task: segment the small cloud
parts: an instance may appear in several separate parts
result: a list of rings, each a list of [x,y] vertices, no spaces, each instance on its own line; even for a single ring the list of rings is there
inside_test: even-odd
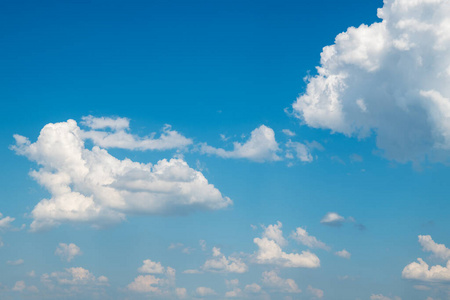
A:
[[[82,253],[79,247],[73,243],[68,244],[62,243],[61,242],[55,251],[55,255],[57,255],[62,259],[60,260],[65,260],[69,262],[75,258],[77,256],[81,255]]]
[[[206,287],[198,287],[196,290],[196,294],[202,297],[216,295],[216,293],[213,289]]]
[[[313,288],[310,284],[308,287],[308,292],[314,297],[319,299],[323,298],[324,294],[323,290],[315,288]]]
[[[296,135],[295,132],[292,131],[288,129],[283,129],[282,132],[287,136],[288,136],[292,137]]]
[[[333,212],[328,212],[322,219],[320,222],[322,224],[330,226],[339,227],[345,222],[345,218],[341,216],[337,213]]]
[[[350,157],[351,162],[362,162],[363,160],[363,159],[360,155],[356,154],[351,154]]]
[[[14,261],[8,260],[6,263],[9,265],[14,265],[14,266],[18,265],[22,265],[24,262],[24,260],[23,259],[19,259]]]
[[[348,250],[343,249],[343,250],[335,252],[335,256],[336,255],[343,258],[350,259],[351,255],[352,254],[347,251]]]

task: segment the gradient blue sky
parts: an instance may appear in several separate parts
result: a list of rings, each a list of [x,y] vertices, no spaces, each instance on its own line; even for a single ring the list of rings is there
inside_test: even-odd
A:
[[[427,300],[450,299],[450,269],[444,268],[450,258],[449,213],[449,169],[450,37],[445,28],[450,22],[450,4],[446,1],[417,0],[414,6],[403,0],[368,1],[215,1],[0,1],[0,124],[1,195],[0,218],[0,299],[226,299],[314,299]],[[168,212],[144,205],[149,211],[130,206],[112,210],[125,215],[125,219],[83,219],[83,213],[75,210],[71,221],[52,214],[37,217],[35,207],[44,199],[56,197],[49,187],[29,176],[33,169],[58,173],[66,162],[40,152],[65,142],[62,131],[53,131],[56,141],[45,140],[32,155],[29,144],[14,140],[15,133],[35,143],[45,125],[58,122],[65,129],[70,118],[86,133],[115,134],[114,129],[91,125],[98,121],[130,121],[123,134],[154,141],[169,131],[189,140],[187,144],[156,149],[122,149],[82,135],[86,152],[98,146],[114,157],[147,164],[174,157],[205,177],[223,196],[210,202],[215,205],[229,196],[234,203],[225,207],[206,207],[202,203],[178,207],[179,196],[171,190]],[[265,238],[288,254],[313,253],[320,261],[320,266],[296,265],[282,257],[263,260],[254,238]],[[434,275],[432,269],[416,271],[405,268],[418,259],[444,267],[443,275]],[[98,202],[96,193],[83,186],[97,178],[95,174],[81,184],[74,179],[66,186]],[[72,260],[57,251],[60,243],[77,245]],[[163,265],[164,271],[139,270],[145,259]],[[310,238],[297,241],[292,234],[298,227],[306,230]],[[205,262],[220,258],[227,262],[211,271]],[[189,196],[202,198],[204,186],[195,186]],[[49,218],[58,224],[36,228],[31,225],[34,220],[47,224]],[[117,190],[135,176],[116,178]],[[335,44],[334,53],[320,56],[324,46]],[[246,267],[238,272],[230,265],[233,260]],[[332,222],[325,222],[331,212],[340,218]],[[344,249],[350,254],[344,258],[335,253]],[[317,75],[316,66],[323,67],[325,76]],[[330,91],[336,93],[339,105],[332,101]],[[384,6],[384,15],[377,17],[377,9]],[[132,284],[138,276],[149,281]],[[385,27],[358,27],[375,23]],[[340,85],[330,83],[334,73]],[[337,34],[348,31],[347,36],[336,39]],[[171,277],[168,267],[175,269],[175,278]],[[112,136],[119,145],[122,137]],[[214,256],[213,247],[222,252]],[[85,272],[77,278],[75,270]],[[403,27],[400,21],[412,21]],[[183,273],[195,269],[197,274]]]

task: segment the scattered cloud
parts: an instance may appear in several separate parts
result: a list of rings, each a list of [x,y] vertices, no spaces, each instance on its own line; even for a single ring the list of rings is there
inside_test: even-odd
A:
[[[142,273],[155,274],[161,274],[165,272],[165,268],[162,266],[160,262],[154,262],[149,259],[143,261],[143,265],[139,268],[138,267],[138,272]]]
[[[9,260],[6,262],[8,265],[12,265],[15,266],[24,264],[24,260],[22,259],[18,259],[13,261]]]
[[[61,242],[55,251],[55,255],[59,255],[61,259],[66,261],[69,262],[77,256],[81,255],[82,253],[79,247],[76,245],[72,243],[68,244],[62,243]]]
[[[281,245],[277,241],[285,241],[280,238],[280,233],[282,224],[279,222],[270,228],[276,228],[276,231],[270,230],[278,234],[268,235],[266,233],[268,226],[264,232],[262,238],[255,238],[254,243],[258,246],[258,250],[254,256],[257,263],[262,264],[271,264],[283,267],[293,267],[312,268],[316,268],[320,266],[320,260],[316,255],[308,251],[303,251],[300,253],[287,253],[283,251]]]
[[[277,272],[275,271],[265,271],[262,275],[262,282],[263,282],[265,286],[278,290],[281,292],[290,293],[300,293],[301,291],[298,287],[298,286],[293,279],[284,279],[278,276]]]
[[[306,230],[302,228],[298,227],[296,231],[292,232],[291,237],[298,242],[310,248],[320,248],[325,250],[329,250],[331,248],[328,246],[324,243],[320,241],[315,237],[314,236],[310,236]]]
[[[224,208],[232,204],[231,200],[220,193],[200,172],[190,168],[186,162],[179,158],[159,160],[156,165],[134,162],[129,159],[120,160],[111,155],[105,150],[95,146],[90,150],[85,147],[80,128],[73,119],[66,122],[48,124],[42,129],[37,141],[33,144],[25,137],[15,135],[16,143],[12,148],[17,154],[26,156],[41,167],[30,172],[31,176],[47,189],[51,194],[51,198],[41,200],[34,208],[31,214],[34,220],[30,228],[35,231],[55,226],[65,222],[84,222],[98,226],[122,221],[127,214],[184,214],[196,210],[214,210]]]
[[[292,137],[296,135],[296,133],[288,129],[283,129],[282,132],[287,136]]]
[[[329,212],[322,218],[323,219],[319,222],[325,225],[339,227],[345,222],[345,218],[334,212]]]
[[[307,287],[309,293],[314,297],[319,299],[323,298],[324,294],[323,290],[315,288],[313,288],[313,287],[309,285],[308,288]]]
[[[139,267],[137,272],[143,273],[156,274],[160,276],[158,278],[154,275],[139,275],[127,286],[129,290],[134,292],[141,293],[149,293],[162,294],[169,293],[169,288],[173,288],[175,284],[175,278],[176,272],[174,268],[168,267],[164,267],[158,262],[154,262],[149,259],[143,261],[143,266]],[[171,291],[177,293],[175,289]]]
[[[53,272],[50,274],[45,273],[41,277],[41,281],[48,286],[53,286],[56,284],[60,285],[79,286],[108,286],[108,278],[104,276],[95,277],[90,271],[81,267],[74,267],[72,268],[66,268],[65,271],[59,272]]]
[[[443,244],[438,244],[434,242],[430,235],[420,235],[418,236],[419,242],[423,247],[423,251],[428,252],[432,252],[434,256],[443,260],[449,260],[450,258],[450,249],[449,249]]]
[[[378,16],[383,21],[357,27],[351,27],[336,37],[334,44],[323,48],[318,74],[307,78],[306,92],[300,96],[293,105],[294,114],[310,127],[327,129],[347,135],[362,138],[375,134],[377,145],[387,158],[401,162],[420,161],[427,157],[436,161],[447,161],[450,153],[450,109],[449,68],[450,56],[447,50],[450,46],[450,30],[445,30],[450,22],[450,4],[446,1],[420,1],[386,0],[383,7],[378,10]]]
[[[230,256],[229,258],[222,254],[219,248],[214,247],[212,251],[213,253],[213,258],[207,260],[204,264],[201,269],[204,271],[214,272],[235,273],[244,273],[248,271],[248,266],[239,258]]]
[[[206,287],[199,287],[196,289],[196,293],[197,295],[202,297],[215,295],[217,294],[213,289]]]
[[[274,130],[262,124],[261,126],[253,130],[249,139],[244,143],[234,142],[233,145],[234,149],[229,151],[221,148],[215,148],[204,143],[200,145],[200,151],[205,154],[214,155],[224,158],[243,158],[258,162],[273,161],[277,161],[281,159],[277,154],[280,150],[279,146],[275,139],[275,135]]]
[[[335,256],[336,255],[343,258],[350,259],[351,255],[352,254],[347,251],[348,250],[343,249],[343,250],[335,252]]]
[[[79,135],[84,139],[89,139],[96,145],[103,148],[119,148],[131,150],[138,150],[142,151],[147,150],[164,150],[185,148],[194,142],[180,134],[176,131],[172,130],[170,125],[166,125],[162,130],[162,132],[159,138],[155,138],[155,134],[142,138],[129,133],[129,119],[123,118],[106,118],[102,117],[98,118],[90,116],[83,117],[81,124],[91,128],[87,131],[81,130]],[[111,129],[111,131],[101,131],[97,129]]]
[[[397,296],[393,297],[394,298],[387,297],[381,294],[372,294],[370,298],[370,300],[401,300],[401,298]]]

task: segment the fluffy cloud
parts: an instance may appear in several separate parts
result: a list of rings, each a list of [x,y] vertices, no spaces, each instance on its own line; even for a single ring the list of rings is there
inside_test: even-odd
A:
[[[196,289],[196,293],[197,295],[202,297],[216,295],[216,293],[213,289],[206,287],[199,287]]]
[[[96,118],[89,116],[83,118],[82,124],[92,129],[85,131],[84,130],[80,131],[80,135],[85,139],[90,139],[94,144],[104,148],[119,148],[131,150],[163,150],[183,148],[193,143],[192,140],[185,137],[176,131],[172,130],[170,125],[166,125],[162,130],[161,136],[155,139],[155,134],[142,138],[129,133],[129,120],[125,118],[118,118],[114,119],[110,118]],[[97,129],[111,129],[111,131],[99,130]]]
[[[316,255],[308,251],[302,251],[301,254],[297,253],[287,253],[283,251],[281,246],[279,243],[281,240],[284,244],[284,239],[280,239],[282,236],[281,228],[282,224],[279,222],[275,225],[271,225],[272,227],[268,226],[265,230],[262,238],[255,238],[254,243],[258,246],[258,250],[255,254],[255,259],[258,264],[272,264],[284,267],[292,267],[315,268],[320,266],[320,260]],[[273,228],[269,232],[273,234],[267,235],[267,228]]]
[[[441,282],[446,281],[446,282],[450,281],[450,259],[447,263],[445,267],[439,265],[431,266],[431,267],[420,258],[417,258],[418,262],[413,262],[408,265],[403,269],[402,273],[402,277],[407,279],[411,279],[432,282]]]
[[[60,258],[69,262],[74,258],[77,256],[81,255],[82,253],[79,247],[76,245],[72,243],[68,244],[62,243],[61,242],[55,251],[55,255],[56,255],[60,256]]]
[[[282,228],[282,224],[279,220],[276,224],[271,224],[266,227],[262,227],[265,229],[264,230],[262,237],[272,240],[273,240],[278,244],[283,247],[283,246],[287,245],[287,242],[283,235],[281,228]]]
[[[309,285],[308,287],[308,291],[313,297],[321,299],[322,297],[323,299],[324,294],[323,290],[315,288],[313,288],[313,287]]]
[[[418,262],[413,262],[409,264],[403,269],[402,273],[402,277],[407,279],[411,279],[423,281],[428,282],[446,282],[450,281],[450,265],[449,254],[450,250],[442,244],[438,244],[434,242],[430,235],[419,235],[418,238],[420,244],[422,245],[423,251],[432,252],[436,257],[448,261],[445,267],[440,265],[430,266],[424,261],[420,258],[417,259]]]
[[[4,217],[3,216],[0,212],[0,230],[2,230],[7,229],[11,227],[11,223],[16,219],[8,216]]]
[[[59,285],[82,286],[103,286],[108,285],[108,278],[104,276],[95,277],[90,271],[81,267],[66,268],[64,272],[54,272],[50,274],[43,274],[41,277],[41,281],[45,284],[51,286],[55,283],[58,283]]]
[[[370,300],[401,300],[401,298],[397,296],[393,297],[394,298],[387,297],[381,294],[372,294],[370,298]]]
[[[261,292],[261,286],[257,285],[259,284],[253,283],[245,286],[245,291],[249,293],[257,293]]]
[[[306,125],[316,128],[323,128],[364,139],[375,131],[378,146],[387,158],[402,162],[423,160],[427,156],[434,160],[447,160],[449,156],[450,142],[450,61],[450,3],[445,0],[418,0],[414,1],[396,0],[385,0],[383,8],[378,10],[378,16],[382,21],[367,26],[351,27],[336,37],[334,44],[323,48],[318,74],[309,78],[305,93],[301,95],[293,105],[294,112]]]
[[[234,149],[230,151],[220,148],[216,148],[205,144],[201,144],[200,151],[205,154],[216,155],[223,158],[245,158],[256,162],[275,161],[282,159],[277,154],[280,150],[278,144],[275,139],[275,134],[273,130],[265,125],[261,125],[261,126],[253,130],[249,139],[243,144],[236,142],[233,143]]]
[[[214,272],[237,273],[244,273],[248,271],[248,266],[240,259],[236,257],[227,257],[221,253],[219,248],[213,247],[213,258],[207,260],[202,267],[202,270],[207,271]]]
[[[430,252],[432,252],[434,256],[444,260],[449,260],[450,258],[450,249],[449,249],[443,244],[438,244],[434,242],[430,235],[420,235],[418,236],[419,242],[423,247],[423,251]]]
[[[163,280],[152,275],[139,275],[139,276],[135,278],[133,282],[128,285],[128,289],[135,292],[145,293],[154,292],[160,292],[159,284]]]
[[[319,222],[325,225],[334,226],[338,227],[342,225],[345,221],[345,218],[334,212],[329,212],[322,218],[323,219]]]
[[[300,227],[296,229],[296,231],[291,234],[292,239],[293,239],[302,244],[310,248],[319,248],[323,249],[328,250],[331,248],[324,243],[320,241],[315,237],[314,236],[310,236],[306,230]]]
[[[47,189],[51,194],[51,198],[42,200],[36,205],[31,214],[34,219],[30,227],[33,231],[57,225],[63,222],[83,222],[99,225],[122,221],[128,213],[150,214],[148,215],[161,214],[187,213],[198,209],[209,210],[221,209],[233,204],[230,199],[222,196],[220,192],[206,180],[202,173],[191,168],[182,159],[160,160],[156,165],[134,162],[129,159],[120,160],[111,155],[105,150],[95,146],[90,150],[85,147],[82,133],[75,120],[46,125],[41,131],[37,141],[33,143],[23,136],[15,135],[16,143],[12,148],[16,153],[27,157],[38,164],[41,168],[31,172],[31,176]]]
[[[141,266],[138,270],[138,272],[142,273],[155,274],[161,274],[165,272],[165,268],[162,266],[160,262],[154,262],[149,259],[143,261],[143,266]]]
[[[336,255],[343,258],[349,259],[351,257],[351,253],[344,249],[343,250],[335,252],[335,256]]]
[[[276,271],[267,271],[262,273],[262,282],[267,286],[278,290],[282,292],[291,293],[300,293],[301,291],[293,279],[284,279],[279,277]]]

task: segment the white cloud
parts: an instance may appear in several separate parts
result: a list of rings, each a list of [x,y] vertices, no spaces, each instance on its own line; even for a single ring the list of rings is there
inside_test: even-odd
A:
[[[160,292],[159,284],[163,280],[152,275],[139,275],[139,276],[135,278],[133,282],[128,285],[128,289],[135,292],[145,293],[154,292]]]
[[[6,263],[9,265],[14,265],[14,266],[18,265],[22,265],[24,262],[24,260],[23,259],[19,259],[14,261],[8,260]]]
[[[71,268],[67,268],[62,272],[53,272],[50,274],[43,274],[40,280],[47,284],[57,283],[61,285],[80,286],[86,286],[90,285],[95,286],[103,286],[108,285],[108,278],[104,276],[95,277],[90,271],[81,267],[75,267]]]
[[[432,238],[428,235],[419,235],[418,238],[419,242],[422,246],[423,251],[432,252],[434,256],[447,261],[446,266],[436,265],[431,267],[421,258],[416,259],[419,262],[413,262],[409,264],[403,269],[402,273],[402,277],[408,279],[418,280],[428,282],[446,282],[450,281],[450,270],[449,249],[444,246],[446,245],[435,243]]]
[[[129,129],[129,125],[130,121],[128,118],[122,118],[118,117],[114,118],[104,117],[94,117],[91,115],[87,116],[82,117],[82,121],[81,124],[85,126],[89,127],[95,130],[100,129],[104,129],[109,128],[113,130]]]
[[[284,279],[279,277],[276,271],[265,271],[262,275],[262,282],[267,286],[278,290],[282,292],[291,293],[300,293],[301,291],[298,287],[298,286],[293,279]]]
[[[261,292],[261,286],[257,285],[259,284],[253,283],[245,286],[245,291],[249,293],[257,293]]]
[[[162,266],[160,262],[154,262],[149,259],[143,261],[143,267],[142,265],[139,269],[138,267],[138,272],[142,273],[155,274],[161,274],[165,272],[165,268]]]
[[[254,257],[257,263],[262,264],[272,264],[284,267],[294,267],[315,268],[320,266],[320,260],[316,255],[308,251],[302,251],[301,254],[297,253],[287,253],[283,251],[281,245],[278,243],[286,244],[285,239],[281,239],[282,235],[281,229],[282,225],[280,221],[276,224],[266,227],[262,238],[255,238],[254,242],[259,248]]]
[[[160,137],[156,138],[154,133],[148,136],[142,138],[138,136],[129,133],[129,120],[122,118],[113,119],[109,118],[93,118],[92,116],[91,122],[80,122],[94,130],[85,131],[84,130],[80,131],[80,136],[84,139],[89,139],[96,145],[105,148],[119,148],[131,150],[138,150],[142,151],[149,150],[164,150],[185,148],[194,142],[190,139],[185,137],[176,131],[171,129],[171,125],[165,125],[162,130]],[[106,129],[107,128],[113,129],[110,131],[105,131],[95,130],[96,129]],[[89,117],[84,118],[84,120]]]
[[[438,244],[434,242],[430,235],[420,235],[418,236],[419,242],[423,247],[423,251],[430,252],[432,252],[434,256],[444,260],[449,260],[450,258],[450,249],[449,249],[443,244]]]
[[[230,199],[222,196],[220,192],[206,180],[202,173],[190,168],[186,162],[181,159],[160,160],[156,165],[134,162],[129,159],[120,160],[111,155],[105,150],[95,146],[90,150],[85,148],[80,129],[75,121],[69,120],[65,122],[48,124],[42,129],[37,142],[31,143],[27,138],[15,135],[16,145],[12,147],[16,153],[27,157],[39,165],[40,169],[31,172],[31,176],[47,189],[51,194],[51,198],[42,200],[36,205],[31,214],[34,220],[31,225],[32,230],[44,229],[66,222],[84,222],[99,225],[122,221],[128,213],[150,214],[184,214],[196,210],[213,210],[225,208],[233,203]]]
[[[272,225],[272,224],[265,227],[263,225],[264,231],[262,237],[272,240],[273,240],[282,247],[287,245],[287,242],[283,235],[281,228],[282,228],[282,224],[279,220],[277,223]]]
[[[351,253],[344,249],[343,250],[335,252],[335,256],[336,255],[343,258],[350,259],[351,255]]]
[[[203,272],[199,270],[195,269],[186,269],[188,270],[184,270],[183,273],[186,274],[202,274]]]
[[[279,146],[275,139],[275,134],[273,130],[265,125],[261,125],[261,126],[253,130],[249,139],[243,144],[236,142],[233,143],[234,149],[230,151],[221,148],[217,148],[210,146],[205,143],[201,144],[200,151],[205,154],[216,155],[223,158],[245,158],[256,162],[273,161],[277,161],[281,159],[277,154],[280,150]]]
[[[378,10],[378,16],[383,20],[368,26],[351,27],[336,37],[334,44],[323,48],[318,74],[309,78],[305,93],[301,95],[293,105],[294,113],[309,127],[329,129],[333,132],[339,132],[349,136],[366,137],[372,133],[376,133],[377,145],[387,158],[402,162],[423,160],[427,156],[432,159],[445,161],[449,158],[450,140],[450,84],[450,55],[448,51],[450,44],[450,3],[444,0],[426,1],[385,0],[383,8]]]
[[[290,139],[286,144],[287,149],[292,149],[296,154],[296,156],[300,161],[305,162],[311,162],[313,161],[313,157],[311,153],[311,151],[307,145],[297,142],[292,142]],[[291,153],[288,151],[286,155],[287,155],[288,158],[291,157]]]
[[[213,272],[236,273],[244,273],[248,271],[248,267],[240,258],[229,256],[231,257],[227,257],[221,253],[219,248],[213,247],[213,258],[207,260],[202,267],[202,270],[207,271]]]
[[[387,297],[381,294],[372,294],[370,298],[370,300],[401,300],[401,298],[397,296],[393,297],[394,298]]]
[[[61,242],[55,251],[55,255],[59,255],[62,260],[67,260],[65,261],[69,262],[74,258],[77,256],[81,255],[82,253],[79,247],[76,245],[72,243],[68,244],[62,243]]]
[[[334,212],[329,212],[322,218],[323,219],[319,222],[325,225],[334,226],[338,227],[342,225],[345,221],[345,218]]]
[[[313,287],[309,285],[308,288],[308,292],[316,298],[323,298],[324,294],[323,290],[315,288],[313,288]]]
[[[298,227],[295,232],[292,232],[291,237],[298,242],[310,248],[319,248],[324,249],[329,251],[330,247],[326,245],[326,244],[320,241],[315,237],[314,236],[310,236],[306,230],[302,228]]]
[[[16,219],[8,216],[2,218],[2,214],[0,212],[0,230],[2,230],[7,229],[11,227],[11,223]]]
[[[292,137],[296,135],[296,133],[288,129],[283,129],[282,132],[286,135]]]
[[[187,296],[187,292],[186,288],[176,288],[175,291],[176,296],[181,299],[185,298]]]
[[[213,289],[206,287],[198,287],[196,290],[197,295],[201,296],[202,297],[216,295],[216,293]]]
[[[431,266],[431,267],[420,258],[417,258],[418,262],[413,262],[408,265],[403,269],[402,273],[402,277],[407,279],[411,279],[424,281],[435,282],[446,281],[446,282],[450,281],[450,259],[445,267],[439,265]]]
[[[12,289],[14,291],[16,291],[21,292],[25,290],[26,286],[25,282],[23,281],[17,281]]]

